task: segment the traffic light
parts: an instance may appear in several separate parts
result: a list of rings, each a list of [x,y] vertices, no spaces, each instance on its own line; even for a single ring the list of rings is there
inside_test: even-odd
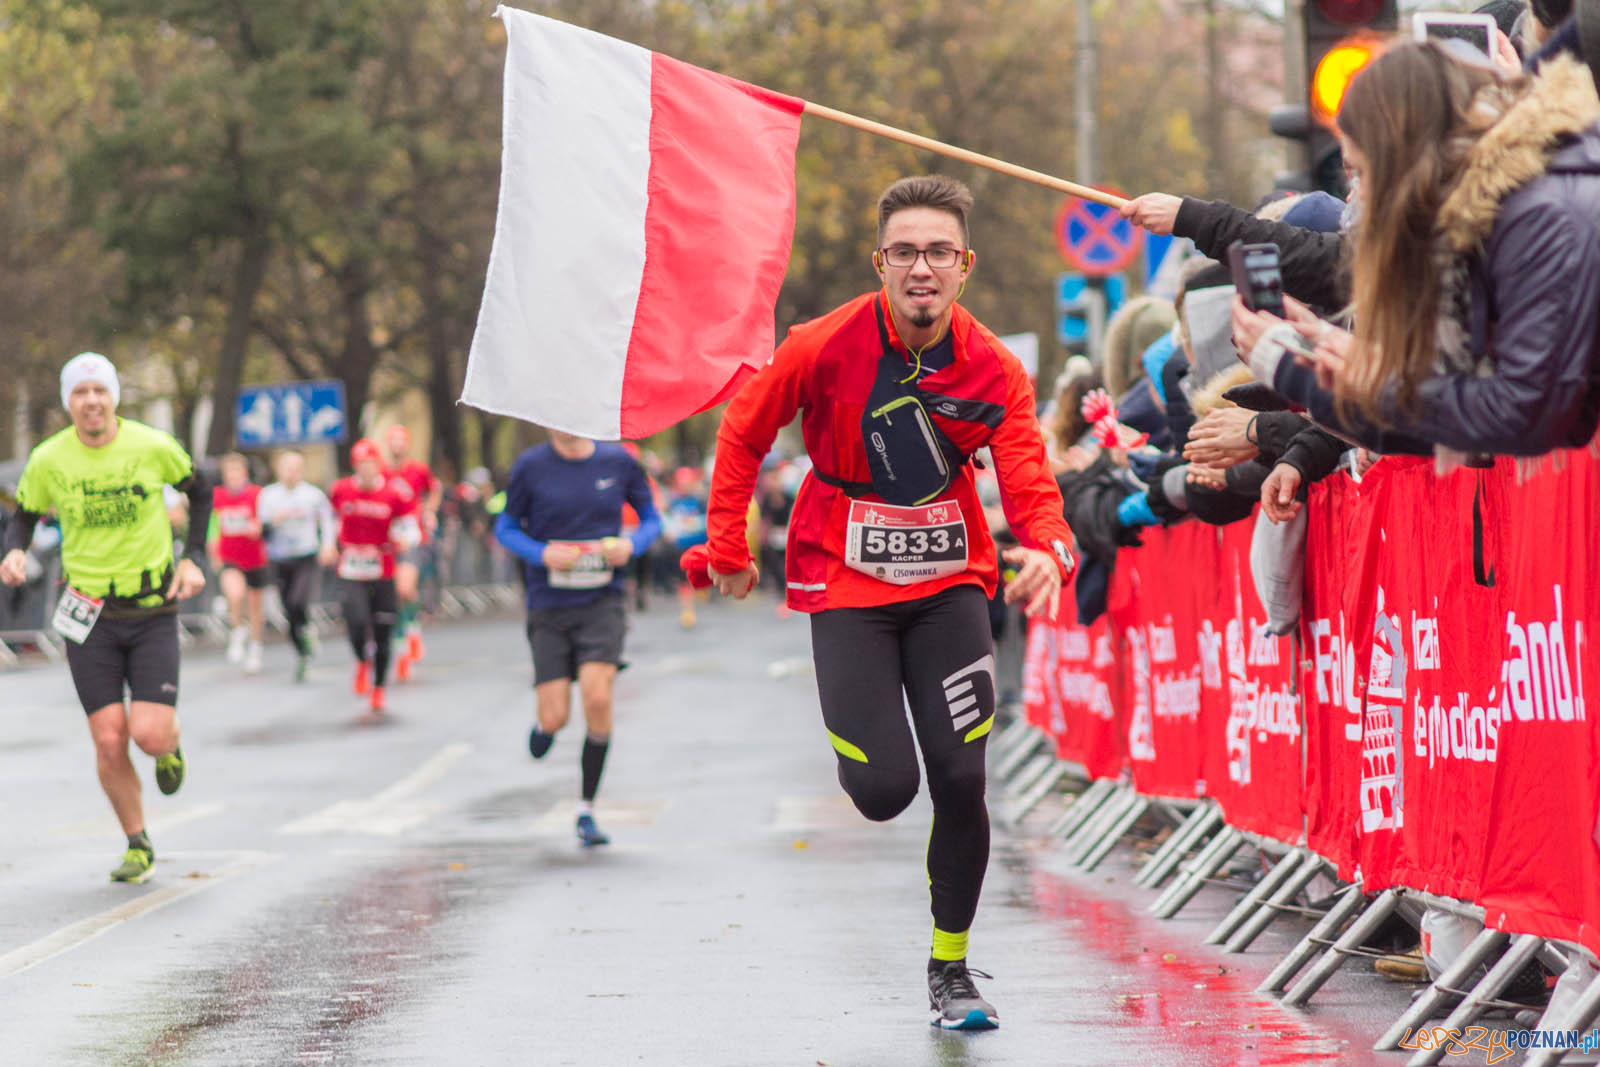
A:
[[[1384,37],[1398,26],[1397,0],[1305,0],[1303,7],[1303,31],[1307,105],[1287,105],[1274,109],[1268,121],[1273,134],[1305,143],[1305,170],[1280,176],[1278,186],[1302,191],[1323,190],[1341,198],[1347,194],[1343,163],[1333,123],[1348,84],[1380,48]]]

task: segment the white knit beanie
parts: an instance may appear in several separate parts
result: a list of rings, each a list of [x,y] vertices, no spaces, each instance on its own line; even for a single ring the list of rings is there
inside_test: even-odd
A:
[[[62,369],[60,379],[61,399],[64,407],[69,407],[68,400],[74,388],[82,382],[93,381],[104,385],[111,394],[112,404],[116,406],[120,398],[120,385],[115,367],[105,356],[92,352],[84,352],[70,359]]]

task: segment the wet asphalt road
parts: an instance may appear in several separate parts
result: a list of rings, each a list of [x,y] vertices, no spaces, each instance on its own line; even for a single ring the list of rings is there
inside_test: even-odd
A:
[[[577,716],[543,763],[527,756],[531,670],[517,617],[433,626],[417,680],[391,690],[391,723],[363,728],[348,689],[349,650],[331,637],[308,684],[291,685],[284,646],[269,649],[267,675],[244,679],[211,651],[185,656],[181,709],[190,780],[175,798],[144,790],[158,871],[139,888],[105,881],[124,846],[94,776],[91,748],[63,665],[1,673],[0,803],[0,1062],[22,1064],[1097,1064],[1402,1063],[1365,1050],[1405,1001],[1370,976],[1340,976],[1309,1013],[1292,1013],[1250,993],[1289,934],[1271,933],[1243,958],[1200,948],[1200,940],[1231,900],[1209,890],[1175,923],[1149,921],[1125,849],[1092,877],[1067,873],[1033,819],[1022,833],[998,831],[971,961],[997,977],[981,985],[1003,1019],[997,1033],[945,1034],[926,1025],[926,799],[886,826],[862,821],[839,793],[816,706],[805,617],[778,619],[769,602],[707,606],[695,631],[680,631],[674,606],[660,601],[634,620],[598,817],[615,844],[584,852],[571,836],[581,731]]]

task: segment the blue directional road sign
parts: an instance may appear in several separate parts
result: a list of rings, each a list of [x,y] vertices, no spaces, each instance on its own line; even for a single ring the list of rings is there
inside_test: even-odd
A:
[[[238,447],[265,447],[343,441],[347,436],[344,387],[341,381],[287,383],[241,389],[236,403],[235,418],[235,439]]]
[[[1063,345],[1082,343],[1087,340],[1089,329],[1082,298],[1086,285],[1086,276],[1077,272],[1064,272],[1057,275],[1058,342]]]
[[[1126,298],[1126,281],[1120,274],[1091,280],[1079,272],[1068,271],[1057,274],[1057,308],[1058,342],[1063,345],[1089,342],[1092,333],[1090,322],[1090,304],[1097,299],[1103,299],[1102,317],[1108,317],[1121,307]],[[1084,296],[1089,289],[1099,289],[1100,298]]]

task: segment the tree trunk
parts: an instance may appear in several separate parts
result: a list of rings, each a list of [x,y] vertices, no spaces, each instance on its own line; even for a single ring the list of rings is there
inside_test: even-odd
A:
[[[423,268],[419,280],[419,293],[426,322],[426,348],[430,364],[428,383],[428,393],[433,434],[433,461],[442,460],[458,481],[464,478],[462,428],[459,408],[456,402],[456,381],[450,332],[453,317],[444,305],[438,271],[446,253],[437,234],[419,220],[417,225],[418,247]]]
[[[503,476],[506,472],[497,464],[494,452],[494,438],[499,418],[482,411],[476,411],[477,432],[480,464],[490,470],[495,485],[503,485]]]
[[[366,261],[352,258],[339,273],[339,281],[341,309],[344,322],[344,339],[335,364],[335,373],[345,384],[347,416],[354,433],[365,434],[369,429],[359,423],[370,395],[371,377],[376,365],[378,353],[371,340],[372,329],[367,301],[372,285]],[[348,449],[341,449],[338,458],[340,472],[349,472]]]
[[[255,220],[241,241],[240,256],[235,270],[226,324],[212,389],[213,411],[206,449],[206,455],[215,456],[233,449],[235,407],[242,380],[243,365],[251,332],[251,322],[257,297],[263,285],[270,252],[270,244],[265,225],[259,220]]]

